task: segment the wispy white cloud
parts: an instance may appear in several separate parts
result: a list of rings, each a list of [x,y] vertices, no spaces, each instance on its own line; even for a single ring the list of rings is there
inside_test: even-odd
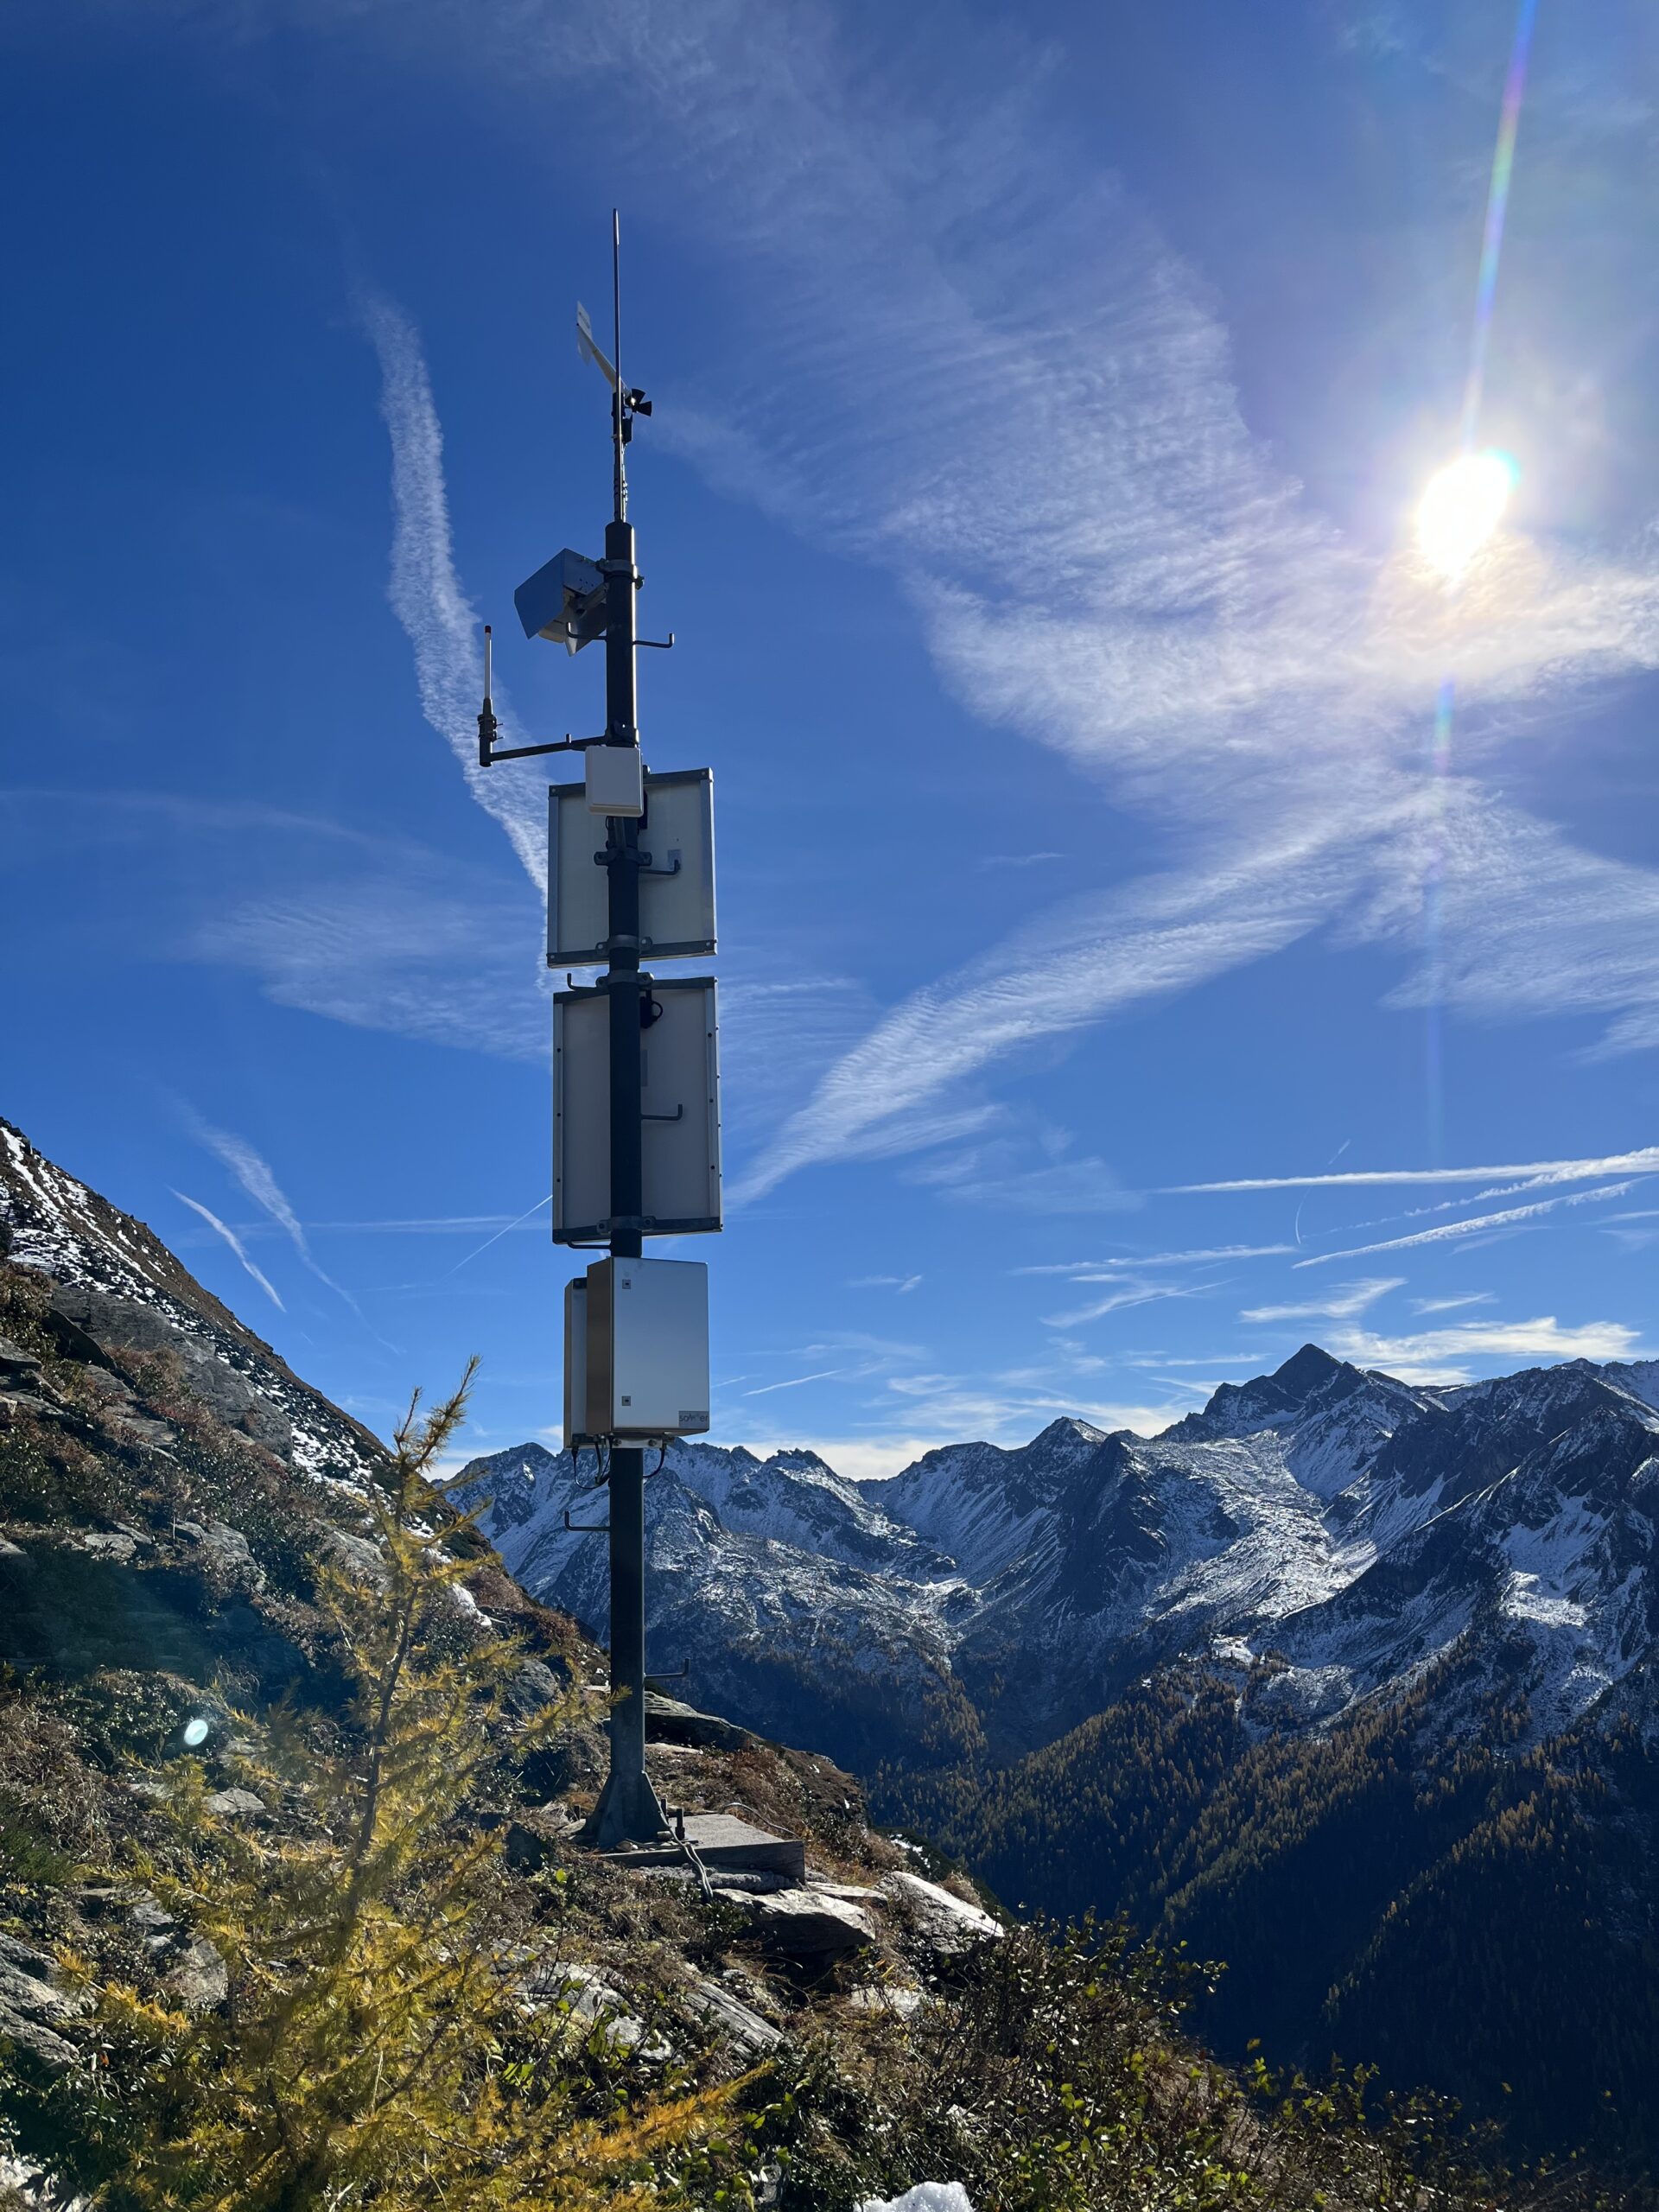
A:
[[[1216,1286],[1181,1287],[1171,1285],[1142,1285],[1128,1280],[1101,1299],[1076,1308],[1044,1318],[1044,1326],[1058,1329],[1078,1326],[1100,1319],[1113,1313],[1164,1300],[1208,1295]]]
[[[816,1382],[836,1378],[845,1372],[841,1370],[822,1370],[773,1382],[747,1390],[743,1394],[745,1397],[751,1398],[800,1387]]]
[[[1014,1050],[1075,1032],[1111,1011],[1168,994],[1294,941],[1325,912],[1338,869],[1334,856],[1278,851],[1232,863],[1219,856],[1202,874],[1148,880],[1103,898],[1083,900],[1020,933],[946,981],[920,991],[884,1019],[823,1077],[810,1102],[791,1118],[747,1180],[750,1195],[763,1193],[799,1167],[861,1149],[899,1117],[917,1112]]]
[[[512,1231],[528,1226],[553,1200],[550,1193],[507,1222],[467,1254],[448,1271],[452,1276],[489,1249],[503,1237]]]
[[[1076,1215],[1131,1210],[1141,1203],[1136,1194],[1125,1192],[1113,1169],[1099,1158],[1071,1155],[1069,1137],[1046,1128],[1039,1132],[1033,1163],[1032,1145],[1022,1136],[1001,1136],[936,1157],[907,1171],[906,1179],[963,1202],[997,1210]],[[901,1135],[906,1116],[884,1127]]]
[[[544,135],[550,105],[604,128],[706,261],[757,278],[732,289],[727,345],[660,404],[652,429],[719,484],[810,537],[891,569],[914,609],[942,679],[974,713],[1053,748],[1154,830],[1170,866],[1066,921],[1049,963],[1021,931],[892,1008],[826,1072],[746,1180],[758,1192],[813,1162],[931,1139],[925,1115],[993,1066],[1151,997],[1188,989],[1321,927],[1419,959],[1429,883],[1445,914],[1440,957],[1399,985],[1396,1004],[1435,993],[1468,1014],[1592,1015],[1604,1052],[1659,1042],[1659,880],[1603,859],[1504,803],[1481,779],[1538,702],[1572,703],[1606,678],[1659,665],[1659,577],[1649,543],[1622,553],[1511,531],[1448,597],[1403,548],[1364,546],[1323,515],[1244,419],[1212,293],[1056,107],[1051,51],[999,24],[994,35],[954,26],[948,54],[859,47],[849,19],[808,0],[784,13],[752,0],[701,10],[633,0],[577,16],[546,0],[484,0],[467,12],[366,0],[349,12],[353,41],[391,41],[443,72],[489,72],[503,109]],[[360,310],[381,353],[398,510],[393,597],[414,644],[427,715],[467,763],[477,694],[476,624],[454,569],[436,412],[411,326],[395,307],[368,297]],[[469,771],[538,882],[542,797],[535,778]],[[1459,683],[1459,778],[1427,792],[1419,756],[1437,683],[1449,669]],[[314,0],[276,0],[276,19],[335,35],[337,15]]]
[[[1418,1314],[1442,1313],[1497,1302],[1497,1294],[1490,1290],[1445,1297],[1414,1299],[1409,1301],[1412,1310]]]
[[[280,1311],[285,1311],[283,1300],[265,1275],[252,1261],[237,1233],[203,1204],[175,1189],[172,1194],[205,1221],[230,1248],[247,1273]]]
[[[130,918],[129,953],[237,970],[252,976],[270,1001],[350,1025],[514,1058],[545,1057],[549,1021],[545,996],[526,976],[525,948],[540,941],[534,902],[515,871],[493,874],[400,836],[277,808],[122,790],[77,792],[48,787],[0,793],[7,835],[93,866]]]
[[[1196,1369],[1209,1370],[1228,1366],[1259,1366],[1274,1356],[1257,1350],[1256,1351],[1211,1354],[1192,1357],[1171,1357],[1160,1354],[1141,1354],[1129,1357],[1122,1363],[1133,1367],[1163,1370]]]
[[[1617,1360],[1630,1357],[1638,1345],[1640,1332],[1620,1323],[1599,1320],[1574,1326],[1560,1325],[1553,1315],[1517,1322],[1475,1322],[1414,1334],[1389,1336],[1357,1330],[1344,1332],[1332,1339],[1332,1351],[1359,1365],[1381,1368],[1408,1381],[1457,1382],[1468,1379],[1471,1360],[1561,1359]]]
[[[1293,1263],[1298,1269],[1324,1265],[1341,1260],[1491,1234],[1526,1224],[1562,1207],[1597,1202],[1623,1194],[1636,1185],[1632,1180],[1484,1214],[1387,1240],[1302,1259]]]
[[[549,1049],[548,1003],[522,952],[527,917],[509,902],[490,893],[466,898],[416,874],[394,877],[365,872],[348,883],[335,882],[251,898],[199,925],[187,943],[192,957],[257,974],[271,1001],[351,1025],[512,1058],[544,1059]]]
[[[915,1290],[925,1278],[920,1272],[906,1275],[880,1274],[849,1280],[847,1287],[853,1289],[873,1288],[890,1288],[897,1294],[906,1294]]]
[[[308,1220],[301,1224],[308,1236],[332,1234],[445,1235],[476,1236],[481,1233],[531,1227],[534,1209],[518,1217],[502,1214],[348,1220]],[[245,1238],[283,1233],[278,1225],[268,1220],[254,1223],[238,1223],[232,1225]]]
[[[266,1160],[245,1138],[213,1127],[193,1113],[188,1117],[198,1139],[227,1168],[248,1196],[286,1236],[309,1271],[362,1319],[355,1299],[322,1269],[314,1256],[303,1225]]]
[[[1532,1186],[1591,1180],[1611,1175],[1659,1172],[1659,1146],[1622,1153],[1510,1165],[1347,1171],[1290,1177],[1258,1177],[1167,1186],[1162,1194],[1173,1195],[1336,1188],[1366,1185],[1493,1183],[1511,1179],[1523,1179]]]
[[[1114,1271],[1172,1266],[1192,1266],[1287,1255],[1298,1248],[1282,1243],[1262,1245],[1226,1245],[1147,1254],[1130,1254],[1096,1260],[1022,1266],[1010,1271],[1016,1275],[1064,1275],[1080,1281],[1110,1280]]]
[[[1336,1287],[1325,1298],[1306,1303],[1249,1308],[1240,1313],[1239,1319],[1248,1323],[1264,1323],[1307,1319],[1351,1319],[1404,1283],[1404,1278],[1373,1278]]]
[[[430,726],[454,751],[475,800],[500,824],[525,872],[546,897],[547,780],[520,762],[482,769],[477,760],[477,720],[482,693],[482,626],[455,573],[442,459],[442,437],[418,334],[402,309],[383,295],[365,288],[358,296],[358,314],[378,357],[382,377],[381,410],[391,441],[394,530],[390,599],[413,647],[423,709]],[[505,744],[526,743],[499,681],[493,701]]]

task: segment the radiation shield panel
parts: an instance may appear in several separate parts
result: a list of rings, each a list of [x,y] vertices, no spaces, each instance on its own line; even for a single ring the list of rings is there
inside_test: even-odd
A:
[[[579,1445],[591,1441],[587,1419],[588,1281],[586,1274],[574,1278],[566,1284],[564,1296],[563,1447],[574,1452]]]
[[[652,981],[652,997],[663,1014],[640,1037],[642,1079],[643,1235],[663,1236],[718,1231],[722,1225],[715,985],[713,977],[658,979]],[[563,1243],[600,1243],[608,1239],[610,1212],[609,1000],[601,989],[556,994],[554,1011],[554,1119],[553,1239]]]
[[[639,827],[639,847],[652,857],[639,879],[642,956],[648,960],[710,957],[715,950],[712,771],[700,769],[645,775],[645,810]],[[557,968],[602,964],[608,935],[608,871],[597,861],[607,842],[606,821],[588,810],[585,784],[550,786],[549,965]]]

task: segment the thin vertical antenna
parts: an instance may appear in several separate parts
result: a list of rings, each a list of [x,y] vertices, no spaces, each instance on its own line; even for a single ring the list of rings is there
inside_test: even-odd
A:
[[[620,212],[613,208],[613,363],[617,378],[613,397],[614,518],[620,522],[627,520],[627,491],[624,450],[625,402],[626,388],[622,377],[620,346]]]
[[[486,706],[491,702],[492,687],[493,632],[491,625],[486,624],[484,627],[484,699]]]

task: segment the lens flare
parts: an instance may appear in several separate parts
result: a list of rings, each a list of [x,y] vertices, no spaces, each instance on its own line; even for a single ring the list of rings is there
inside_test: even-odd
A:
[[[1490,451],[1465,454],[1441,469],[1430,481],[1417,511],[1416,524],[1419,545],[1429,564],[1449,580],[1458,577],[1494,532],[1501,520],[1519,473],[1508,455]]]

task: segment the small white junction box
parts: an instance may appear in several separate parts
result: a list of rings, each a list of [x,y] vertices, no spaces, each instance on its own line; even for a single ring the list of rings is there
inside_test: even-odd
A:
[[[564,1303],[563,1440],[565,1449],[572,1450],[589,1438],[586,1413],[587,1395],[587,1278],[583,1274],[566,1282]]]
[[[587,747],[584,753],[585,783],[588,808],[594,814],[637,819],[645,812],[642,756],[637,745],[601,745]]]
[[[702,1434],[709,1427],[708,1268],[700,1262],[613,1258],[592,1264],[587,1276],[585,1426],[588,1433],[625,1439]]]

